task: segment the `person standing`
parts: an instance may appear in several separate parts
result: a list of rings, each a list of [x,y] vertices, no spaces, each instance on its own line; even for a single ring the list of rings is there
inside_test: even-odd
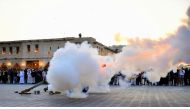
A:
[[[185,71],[182,69],[184,68],[180,69],[179,73],[180,79],[180,85],[183,86],[184,84],[184,79]]]
[[[9,73],[5,70],[3,70],[2,75],[2,81],[5,85],[7,82],[8,78],[8,74],[6,73]]]
[[[38,83],[42,81],[42,71],[39,69],[37,69],[36,72],[36,83]]]
[[[2,70],[0,70],[0,83],[2,83]]]
[[[24,84],[25,83],[24,78],[24,70],[21,70],[19,74],[20,79],[19,83],[22,84]]]
[[[9,69],[8,71],[9,79],[10,84],[13,84],[13,69]]]
[[[173,75],[174,79],[174,86],[178,86],[179,84],[179,79],[180,81],[179,74],[179,70],[178,68],[176,73],[175,71]]]
[[[184,78],[184,85],[187,86],[188,84],[188,68],[185,68],[184,71],[185,71]]]
[[[31,70],[29,69],[27,69],[27,83],[32,84],[33,83],[32,74]]]
[[[16,71],[17,77],[17,82],[15,83],[19,83],[20,79],[20,70],[18,70]]]
[[[45,68],[42,73],[42,77],[45,84],[46,83],[46,79],[47,71]]]
[[[189,67],[187,73],[186,71],[188,80],[188,84],[190,87],[190,69]]]
[[[174,71],[172,69],[169,73],[169,84],[170,86],[174,86]]]
[[[36,83],[35,79],[36,75],[36,73],[34,69],[32,69],[31,75],[32,77],[32,81],[34,85]]]
[[[27,75],[28,77],[27,71],[27,67],[24,71],[24,80],[25,84],[28,83],[27,81],[28,79]]]
[[[146,72],[143,72],[142,77],[142,84],[145,85],[147,84],[147,77]]]
[[[17,70],[15,68],[13,71],[13,84],[19,83],[17,81]]]

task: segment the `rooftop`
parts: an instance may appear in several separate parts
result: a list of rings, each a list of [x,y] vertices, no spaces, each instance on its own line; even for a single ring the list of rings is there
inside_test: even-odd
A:
[[[88,39],[90,39],[95,41],[97,40],[92,37],[80,37],[82,38],[76,37],[65,37],[63,38],[56,38],[42,39],[37,39],[25,40],[21,40],[7,41],[0,41],[0,44],[10,43],[14,43],[27,42],[41,42],[48,41],[46,42],[51,41],[58,41],[63,40],[68,41],[76,39],[85,39],[83,40]]]

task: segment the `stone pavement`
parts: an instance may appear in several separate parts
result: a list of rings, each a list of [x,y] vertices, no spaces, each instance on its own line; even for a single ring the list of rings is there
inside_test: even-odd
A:
[[[33,90],[40,90],[42,94],[38,95],[33,95],[35,94],[27,95],[20,95],[13,92],[19,90],[21,90],[29,87],[32,85],[10,85],[0,84],[0,107],[156,107],[160,106],[163,107],[185,107],[190,106],[190,87],[185,87],[163,86],[136,86],[123,88],[117,87],[113,87],[111,88],[111,92],[106,94],[89,94],[89,97],[84,99],[71,99],[62,94],[60,95],[50,95],[47,93],[43,92],[42,88],[47,87],[44,85],[39,87]]]

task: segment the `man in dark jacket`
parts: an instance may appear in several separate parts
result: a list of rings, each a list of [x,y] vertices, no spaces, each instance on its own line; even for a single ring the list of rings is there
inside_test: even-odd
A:
[[[0,83],[2,83],[2,70],[0,70]]]
[[[10,69],[9,68],[8,73],[10,81],[10,84],[13,84],[13,71],[14,70]]]
[[[3,70],[2,75],[2,81],[5,85],[7,83],[8,77],[8,72],[5,70]]]
[[[24,81],[26,85],[27,82],[27,69],[25,69],[24,72]]]
[[[36,82],[36,72],[33,68],[31,73],[33,84],[37,83]]]
[[[174,73],[172,69],[169,73],[169,85],[174,86]]]

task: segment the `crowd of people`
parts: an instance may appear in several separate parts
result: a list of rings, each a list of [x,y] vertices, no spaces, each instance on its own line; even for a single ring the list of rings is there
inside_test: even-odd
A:
[[[1,69],[0,72],[0,83],[5,84],[34,84],[39,82],[43,80],[46,80],[47,70],[48,69],[31,69],[27,68],[25,69],[19,69],[21,70],[15,69]]]
[[[0,84],[35,84],[41,82],[42,80],[46,81],[47,69],[33,69],[25,68],[27,69],[22,69],[18,70],[14,69],[0,69]],[[159,82],[153,83],[151,81],[150,82],[146,76],[146,72],[142,72],[137,75],[133,75],[129,78],[127,80],[130,84],[135,86],[138,85],[156,85],[175,86],[190,86],[190,69],[188,68],[180,68],[182,69],[178,69],[177,72],[174,72],[173,70],[169,72],[168,73],[166,77],[161,77]],[[119,81],[122,80],[126,80],[126,75],[125,75],[120,72],[119,72],[112,77],[109,83],[109,85],[114,86],[118,86],[120,85]]]
[[[178,86],[186,86],[190,85],[190,69],[186,68],[180,68],[182,69],[178,69],[177,72],[170,71],[166,77],[160,79],[160,80],[159,84],[162,85]]]
[[[153,82],[149,81],[149,80],[146,75],[146,72],[142,72],[137,75],[133,75],[129,78],[128,78],[126,82],[130,83],[130,84],[135,86],[138,85],[154,85],[158,86],[162,85],[169,86],[190,86],[190,69],[188,68],[180,68],[182,69],[178,69],[175,73],[173,70],[169,72],[168,73],[166,77],[161,77],[159,82]],[[121,85],[119,83],[120,80],[126,80],[125,78],[126,76],[120,72],[116,74],[111,78],[111,80],[109,84],[113,86],[117,86]]]

